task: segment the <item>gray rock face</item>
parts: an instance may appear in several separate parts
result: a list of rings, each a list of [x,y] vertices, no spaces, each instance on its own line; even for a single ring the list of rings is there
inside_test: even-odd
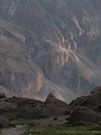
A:
[[[40,67],[39,67],[34,63],[33,62],[30,57],[26,47],[25,47],[23,34],[19,33],[13,28],[9,26],[11,25],[5,24],[4,25],[5,21],[1,21],[0,26],[1,24],[0,31],[0,65],[1,63],[0,72],[0,92],[4,93],[8,96],[16,95],[19,96],[34,97],[34,96],[40,89],[44,80],[44,76],[42,71]]]
[[[101,27],[100,29],[101,19],[100,15],[101,9],[101,0],[83,0],[85,1],[77,0],[61,0],[29,0],[0,0],[0,63],[2,66],[0,76],[0,84],[2,88],[4,88],[5,93],[12,95],[14,94],[28,97],[36,97],[44,100],[50,92],[53,92],[55,96],[63,100],[68,102],[80,95],[86,95],[90,92],[89,90],[101,83],[101,47]]]

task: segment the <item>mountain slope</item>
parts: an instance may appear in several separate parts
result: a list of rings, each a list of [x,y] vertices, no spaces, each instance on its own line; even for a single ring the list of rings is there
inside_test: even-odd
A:
[[[10,27],[6,28],[2,25],[0,28],[0,65],[0,87],[1,85],[0,90],[5,91],[9,97],[10,96],[15,95],[24,96],[24,95],[29,97],[33,96],[34,98],[34,94],[39,90],[40,90],[40,87],[42,87],[42,80],[44,80],[44,76],[41,69],[34,63],[32,62],[28,53],[26,47],[24,43],[20,38],[24,36],[19,34],[22,34],[18,32],[12,33],[15,31],[13,31],[9,28]],[[34,88],[34,92],[33,90]]]
[[[6,65],[4,61],[2,62],[3,76],[0,77],[1,81],[7,82],[7,86],[4,86],[3,83],[0,83],[1,86],[4,87],[5,91],[9,90],[15,94],[23,96],[34,97],[44,100],[50,92],[53,92],[55,96],[63,100],[68,102],[80,95],[86,95],[90,92],[89,90],[101,83],[101,50],[101,27],[100,29],[101,19],[100,15],[101,9],[101,4],[100,0],[87,0],[83,1],[79,0],[75,1],[76,0],[53,0],[29,0],[0,0],[0,32],[4,34],[0,34],[0,51],[3,52],[3,57],[1,54],[0,59],[2,60],[2,57],[8,59],[9,54],[11,58]],[[15,73],[17,72],[16,78],[14,83],[10,83],[9,78],[13,78],[11,74],[5,73],[9,71]],[[8,79],[3,79],[6,75]],[[17,62],[19,58],[20,62]]]

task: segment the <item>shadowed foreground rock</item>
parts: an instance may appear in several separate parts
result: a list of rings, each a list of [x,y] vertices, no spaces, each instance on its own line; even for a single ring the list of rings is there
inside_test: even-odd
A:
[[[6,117],[11,120],[13,119],[20,118],[40,118],[45,117],[45,118],[49,117],[58,116],[64,115],[64,114],[68,109],[69,111],[69,107],[68,104],[65,103],[55,98],[55,95],[54,98],[49,96],[47,98],[46,102],[43,102],[36,100],[24,98],[13,97],[11,98],[7,98],[0,100],[0,115],[4,115],[2,116]]]
[[[100,124],[101,122],[101,114],[96,112],[96,111],[90,109],[85,107],[76,107],[71,114],[69,120],[69,124],[78,124],[76,125],[80,124],[84,124],[86,125],[93,124]]]
[[[1,115],[0,119],[1,125],[5,126],[9,124],[9,121],[7,120],[11,120],[19,118],[29,118],[27,119],[36,118],[47,118],[43,120],[40,120],[40,122],[33,123],[35,122],[29,123],[32,125],[48,125],[64,124],[67,120],[67,125],[70,124],[75,125],[84,124],[86,125],[91,124],[101,124],[101,87],[98,87],[94,89],[89,96],[86,96],[80,97],[70,103],[69,105],[58,99],[52,94],[51,95],[50,93],[45,102],[40,101],[31,99],[14,97],[10,98],[1,98],[0,101],[0,115]],[[4,123],[2,123],[3,121],[4,118]]]
[[[71,103],[70,105],[72,112],[71,110],[71,114],[68,120],[69,122],[67,123],[74,124],[101,124],[101,87],[96,87],[98,88],[93,89],[90,95],[88,96],[78,98]]]

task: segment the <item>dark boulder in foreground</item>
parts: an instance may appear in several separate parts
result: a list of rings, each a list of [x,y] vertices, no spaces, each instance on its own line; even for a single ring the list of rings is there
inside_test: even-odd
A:
[[[91,109],[84,107],[76,107],[72,112],[69,119],[69,124],[78,124],[76,125],[80,124],[84,124],[86,125],[93,124],[100,124],[101,122],[101,114]]]
[[[58,116],[64,115],[67,110],[69,111],[69,105],[68,105],[65,103],[56,98],[54,95],[50,94],[48,95],[50,96],[48,96],[46,101],[44,102],[38,100],[23,98],[14,97],[10,98],[6,98],[2,100],[0,100],[0,115],[4,115],[3,116],[8,118],[10,120],[20,118],[29,118],[27,119],[34,118],[40,118],[44,117],[45,118],[49,117]]]
[[[54,116],[58,115],[56,116],[63,115],[64,115],[67,110],[69,113],[70,107],[69,109],[69,105],[62,101],[58,99],[51,93],[50,93],[47,98],[45,102],[45,106],[47,107],[44,107],[44,113],[48,116]]]
[[[70,105],[71,111],[72,109],[70,117],[68,120],[69,122],[67,123],[76,124],[81,124],[79,123],[86,124],[100,124],[101,122],[101,87],[96,87],[98,88],[93,89],[90,95],[88,96],[81,97],[76,99],[77,100],[72,101],[72,103]]]
[[[100,110],[101,104],[101,87],[96,87],[98,88],[93,89],[90,95],[88,96],[86,96],[78,98],[75,100],[71,102],[70,106],[72,109],[78,106],[81,106],[86,107],[90,109],[92,109],[96,111],[101,113],[101,108]]]
[[[100,94],[101,96],[101,86],[99,86],[97,87],[91,91],[91,94]]]

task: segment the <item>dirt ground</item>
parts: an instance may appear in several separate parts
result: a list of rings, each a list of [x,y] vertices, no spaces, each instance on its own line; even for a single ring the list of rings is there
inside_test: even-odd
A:
[[[0,135],[22,135],[20,134],[24,133],[24,126],[16,126],[18,127],[14,128],[3,129],[1,134]]]

